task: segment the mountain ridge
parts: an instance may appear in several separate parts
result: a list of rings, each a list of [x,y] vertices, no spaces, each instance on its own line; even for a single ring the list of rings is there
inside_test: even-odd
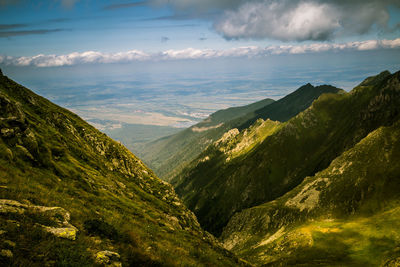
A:
[[[220,153],[205,162],[201,160],[208,155],[204,154],[193,161],[192,167],[185,170],[175,179],[175,188],[186,204],[195,213],[203,227],[218,236],[230,217],[237,211],[272,200],[286,193],[298,185],[307,176],[313,175],[327,167],[332,160],[348,149],[376,128],[391,122],[399,113],[397,91],[383,89],[384,83],[388,81],[389,77],[397,77],[398,73],[391,75],[383,73],[375,78],[375,83],[356,87],[351,93],[325,94],[321,95],[310,107],[282,125],[279,130],[269,136],[257,146],[237,160],[226,162],[227,155]],[[395,83],[392,87],[397,88]]]
[[[400,153],[400,119],[391,125],[381,127],[370,133],[353,147],[332,161],[329,167],[313,176],[307,178],[297,187],[274,201],[244,210],[233,217],[225,228],[221,238],[226,246],[257,265],[265,264],[280,265],[323,263],[328,266],[335,265],[358,266],[362,264],[373,266],[379,265],[399,259],[400,255],[396,248],[400,241],[397,232],[399,212],[400,195],[397,191],[400,187],[400,167],[399,163]],[[343,246],[327,247],[324,252],[322,247],[332,243],[329,239],[339,244]],[[371,158],[372,155],[383,155],[379,158]],[[382,247],[388,252],[382,254]],[[296,246],[290,244],[297,241]]]
[[[276,101],[265,99],[249,105],[241,107],[236,107],[218,111],[209,116],[208,118],[197,124],[176,134],[151,142],[144,147],[144,151],[138,153],[148,165],[163,179],[169,182],[189,163],[194,159],[209,145],[221,138],[223,134],[233,128],[237,128],[241,130],[248,127],[250,122],[253,123],[259,118],[266,119],[272,117],[276,120],[285,121],[292,117],[306,108],[319,96],[323,93],[337,93],[343,90],[327,85],[315,86],[309,85],[301,87],[290,94]],[[268,105],[273,105],[273,108],[267,109]]]
[[[177,255],[182,264],[218,265],[223,266],[247,265],[231,253],[223,249],[214,237],[202,230],[195,217],[183,204],[170,185],[157,178],[152,171],[122,145],[103,134],[71,112],[54,104],[4,76],[0,76],[0,197],[2,205],[0,205],[1,248],[1,262],[12,265],[28,265],[33,262],[39,265],[52,264],[83,266],[92,266],[98,264],[136,265],[145,266],[175,265]]]

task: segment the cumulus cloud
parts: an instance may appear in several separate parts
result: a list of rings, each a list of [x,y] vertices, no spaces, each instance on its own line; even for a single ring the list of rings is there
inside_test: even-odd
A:
[[[241,6],[238,10],[226,12],[222,19],[215,23],[215,29],[227,39],[242,38],[248,38],[261,39],[267,37],[280,40],[287,41],[297,40],[301,41],[306,40],[322,40],[331,39],[336,30],[340,27],[339,20],[336,15],[337,11],[332,5],[308,2],[302,2],[289,8],[285,2],[266,2],[248,3]]]
[[[214,23],[215,30],[228,39],[259,39],[268,38],[286,41],[323,40],[333,39],[339,36],[358,35],[364,34],[372,30],[374,27],[387,32],[389,29],[388,23],[390,16],[388,9],[390,5],[400,5],[398,1],[390,0],[376,0],[352,1],[334,0],[330,1],[322,0],[307,0],[303,1],[297,0],[287,1],[263,0],[265,1],[250,1],[242,5],[236,9],[225,11],[222,17]]]
[[[391,31],[388,24],[390,17],[389,7],[400,7],[400,1],[396,0],[272,0],[205,0],[201,1],[195,0],[149,0],[156,5],[170,5],[177,14],[183,14],[197,16],[214,12],[215,16],[207,17],[212,19],[215,30],[227,39],[262,39],[267,38],[285,41],[327,40],[345,36],[360,35],[376,30],[383,32]]]
[[[284,45],[261,47],[253,46],[233,48],[224,50],[187,48],[180,50],[168,50],[157,53],[147,53],[137,50],[133,50],[125,52],[111,53],[104,53],[93,51],[89,51],[81,53],[76,52],[65,55],[45,55],[41,54],[29,57],[22,57],[0,56],[0,64],[18,66],[54,67],[75,65],[82,64],[96,64],[119,63],[125,63],[141,61],[157,61],[178,60],[203,59],[246,57],[250,58],[261,57],[271,55],[316,53],[332,51],[358,51],[382,49],[400,49],[400,38],[392,40],[372,40],[342,43],[315,43],[304,45]]]

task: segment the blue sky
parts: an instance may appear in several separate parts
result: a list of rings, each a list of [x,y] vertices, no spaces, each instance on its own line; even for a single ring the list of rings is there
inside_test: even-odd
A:
[[[82,0],[39,0],[35,1],[23,0],[0,0],[0,40],[1,54],[9,56],[32,56],[40,54],[68,54],[73,52],[98,51],[105,53],[114,53],[135,50],[153,53],[169,50],[180,50],[188,48],[205,49],[228,49],[233,47],[254,46],[262,47],[274,45],[302,45],[316,43],[343,43],[370,40],[395,39],[399,37],[400,5],[398,1],[376,0],[356,1],[325,1],[321,0],[297,1],[245,0],[207,0],[203,1],[189,0],[150,0],[128,1]]]
[[[225,48],[240,44],[241,42],[234,43],[227,42],[212,30],[212,22],[203,18],[191,17],[180,19],[169,6],[157,6],[146,4],[136,6],[128,5],[136,2],[124,2],[114,1],[116,5],[111,5],[109,1],[99,1],[77,1],[74,5],[68,6],[62,5],[62,1],[20,1],[20,4],[6,5],[1,8],[0,24],[12,27],[2,30],[3,36],[0,40],[3,54],[10,56],[31,56],[39,54],[64,54],[74,52],[92,51],[111,52],[127,51],[132,49],[143,50],[147,52],[156,52],[171,49],[182,49],[190,47],[201,48]],[[129,3],[120,6],[116,3]],[[249,44],[254,42],[245,42]]]
[[[349,90],[367,76],[375,74],[385,69],[396,71],[400,69],[400,2],[396,0],[212,0],[120,0],[116,1],[94,0],[0,0],[0,66],[5,74],[42,95],[92,121],[106,121],[177,126],[188,126],[218,109],[250,103],[268,97],[277,99],[306,83],[319,84],[328,83]]]

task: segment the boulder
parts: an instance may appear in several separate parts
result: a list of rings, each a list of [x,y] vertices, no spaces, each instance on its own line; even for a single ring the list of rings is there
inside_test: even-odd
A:
[[[122,265],[122,263],[120,261],[120,256],[118,253],[106,250],[105,251],[101,251],[99,252],[95,255],[95,259],[96,263],[100,264],[104,266],[121,267]]]
[[[19,202],[14,200],[4,199],[0,199],[0,214],[15,213],[19,214],[23,214],[26,212],[44,215],[57,224],[56,228],[44,225],[38,224],[37,225],[41,226],[44,230],[58,237],[73,240],[75,240],[78,229],[70,223],[69,224],[70,216],[69,212],[64,209],[60,207],[51,207],[41,206],[29,204],[23,204]]]

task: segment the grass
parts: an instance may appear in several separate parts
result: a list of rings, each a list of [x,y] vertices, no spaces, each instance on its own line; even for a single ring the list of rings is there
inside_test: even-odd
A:
[[[385,72],[370,81],[355,88],[352,93],[328,94],[322,95],[307,109],[285,123],[281,123],[278,129],[249,151],[230,161],[226,161],[225,155],[212,148],[195,159],[192,164],[178,175],[177,192],[184,200],[188,207],[193,210],[204,228],[217,236],[221,234],[223,228],[234,214],[240,211],[275,199],[290,191],[302,182],[305,177],[312,176],[328,167],[333,160],[347,150],[351,148],[370,133],[381,126],[390,125],[399,118],[400,96],[394,81],[398,78],[399,73],[391,75]],[[207,156],[211,159],[205,162],[200,161]]]
[[[235,128],[242,130],[255,123],[258,118],[275,120],[283,122],[288,120],[307,108],[316,99],[323,93],[336,93],[342,90],[331,86],[324,85],[315,87],[309,84],[301,87],[294,92],[283,98],[275,102],[270,99],[265,99],[249,105],[241,107],[236,107],[218,111],[212,114],[206,119],[199,123],[174,135],[168,136],[147,144],[141,148],[142,150],[139,154],[160,177],[168,182],[181,173],[184,168],[211,144],[219,139],[229,130]],[[192,130],[194,127],[206,129],[210,126],[210,129],[200,132],[196,132]],[[220,125],[219,127],[213,129],[211,128]]]
[[[327,220],[315,221],[294,229],[290,232],[292,237],[295,236],[299,237],[306,236],[301,234],[295,235],[292,233],[308,233],[311,238],[311,245],[307,246],[299,246],[295,248],[290,248],[286,245],[280,253],[275,255],[277,262],[289,265],[303,265],[312,266],[317,264],[327,266],[341,265],[350,266],[380,266],[389,260],[400,256],[398,248],[400,244],[400,237],[398,233],[400,213],[399,207],[377,214],[371,217],[358,217],[347,220]],[[289,238],[287,234],[280,238],[275,245],[283,242]],[[273,247],[264,248],[264,252],[273,250]],[[299,240],[293,239],[288,242],[293,242],[302,243]]]
[[[225,245],[229,245],[240,256],[256,264],[313,266],[313,265],[336,266],[379,266],[399,256],[400,236],[398,232],[400,211],[400,182],[399,178],[400,162],[400,119],[391,126],[383,126],[373,131],[351,148],[332,161],[329,167],[313,176],[308,177],[298,186],[284,195],[270,202],[244,210],[233,217],[225,228],[221,238]]]
[[[16,243],[13,260],[8,264],[20,266],[43,266],[47,264],[58,266],[92,266],[95,253],[104,250],[115,251],[121,255],[121,262],[126,266],[155,266],[159,265],[174,266],[178,257],[184,266],[204,265],[227,266],[237,265],[238,258],[224,250],[201,229],[196,220],[176,196],[171,186],[162,182],[137,158],[123,146],[101,133],[74,114],[55,105],[5,77],[0,77],[0,117],[5,118],[0,121],[0,128],[14,132],[0,137],[0,199],[10,199],[50,207],[57,206],[66,209],[71,215],[70,223],[79,229],[76,241],[65,240],[49,235],[37,227],[36,223],[51,225],[52,221],[38,214],[24,214],[17,220],[21,227],[8,231],[0,237]],[[196,245],[208,260],[200,260],[189,253]],[[168,216],[177,218],[178,225],[171,225]],[[6,224],[10,218],[2,216],[0,220],[1,224]]]

